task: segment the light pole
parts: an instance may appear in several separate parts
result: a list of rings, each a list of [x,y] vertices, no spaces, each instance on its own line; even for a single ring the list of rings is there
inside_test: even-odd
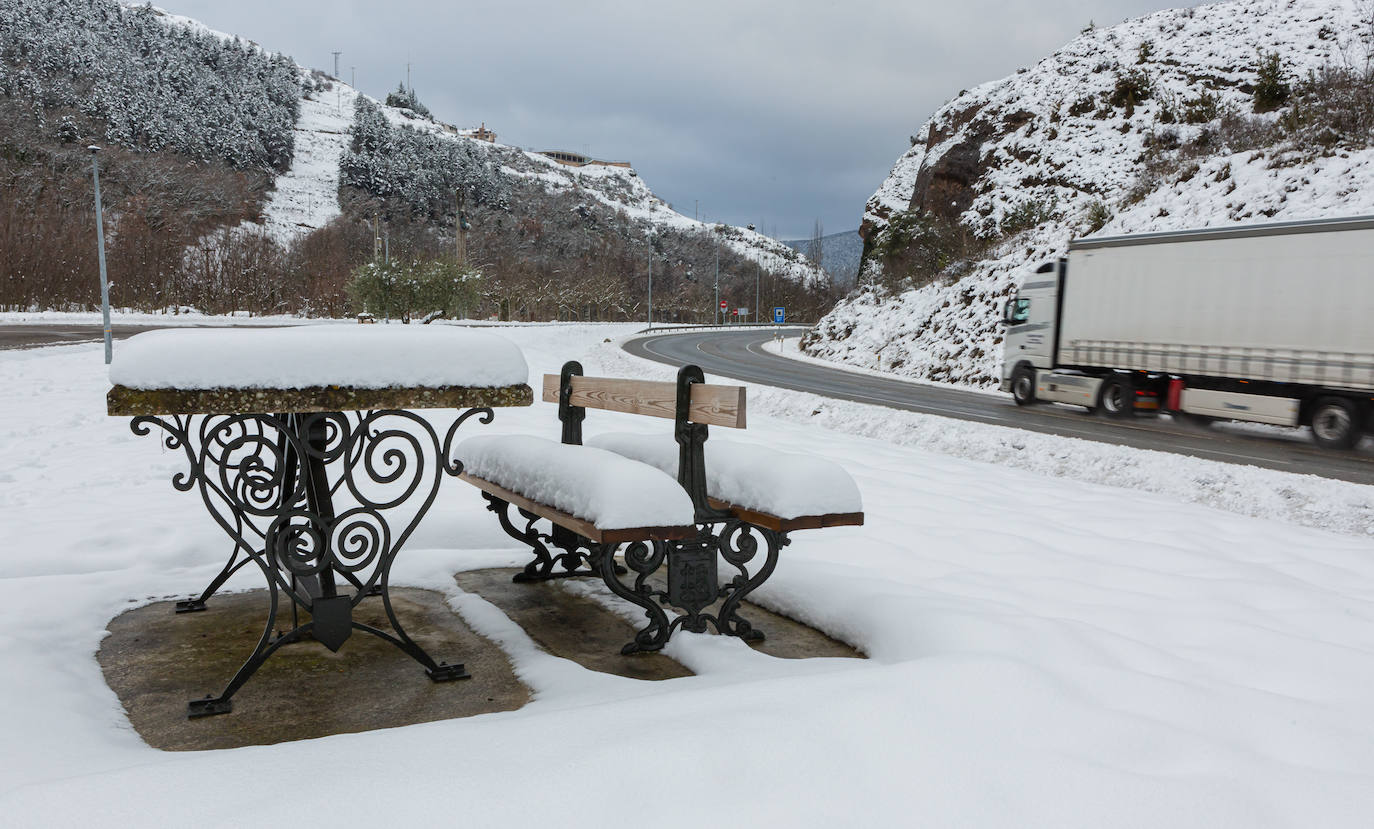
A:
[[[717,326],[721,323],[720,317],[719,296],[719,239],[716,240],[715,261],[715,302],[713,306],[717,320]]]
[[[756,297],[754,307],[754,311],[753,322],[757,323],[761,311],[760,298],[761,263],[756,263]]]
[[[648,249],[646,257],[648,269],[648,309],[647,320],[648,328],[652,329],[652,258],[653,252],[651,238],[648,243]]]
[[[109,288],[106,266],[101,196],[98,169],[98,153],[101,148],[97,145],[90,145],[88,149],[92,157],[99,270],[100,275],[105,363],[110,364],[112,360],[112,337],[110,317]]]

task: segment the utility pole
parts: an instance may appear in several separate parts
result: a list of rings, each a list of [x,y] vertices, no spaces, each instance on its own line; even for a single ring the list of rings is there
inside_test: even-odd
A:
[[[456,248],[457,260],[460,268],[465,268],[467,264],[466,231],[469,227],[464,211],[465,201],[464,188],[460,186],[456,192]]]
[[[334,62],[334,70],[333,77],[338,80],[339,77],[339,58],[342,53],[341,51],[332,51]]]
[[[356,69],[355,65],[350,67],[351,73],[351,77],[350,86],[356,89]]]
[[[719,303],[720,299],[719,294],[719,241],[717,238],[715,253],[715,303],[713,306],[716,316],[718,325],[721,323]]]
[[[754,312],[753,321],[758,322],[761,309],[760,302],[761,263],[756,263],[756,297],[754,307]]]
[[[99,145],[88,146],[92,156],[99,269],[101,292],[105,364],[110,364],[112,360],[112,336],[110,316],[109,285],[107,274],[103,233],[103,217],[98,170],[98,160],[97,155],[100,149]]]
[[[653,252],[651,239],[648,244],[648,254],[646,258],[648,266],[648,328],[652,328],[652,258]]]
[[[407,71],[406,78],[406,82],[407,90],[413,91],[413,87],[411,85],[411,65],[409,60],[406,65]]]

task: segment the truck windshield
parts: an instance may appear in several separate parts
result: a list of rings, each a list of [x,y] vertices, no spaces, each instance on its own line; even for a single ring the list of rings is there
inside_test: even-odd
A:
[[[1009,319],[1012,324],[1018,324],[1026,322],[1029,318],[1030,306],[1031,300],[1024,298],[1017,298],[1014,303]]]

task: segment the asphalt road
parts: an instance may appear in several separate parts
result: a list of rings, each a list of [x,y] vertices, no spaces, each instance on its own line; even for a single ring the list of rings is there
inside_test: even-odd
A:
[[[809,392],[828,397],[1108,443],[1374,485],[1374,448],[1368,438],[1356,452],[1327,452],[1314,447],[1306,430],[1256,430],[1233,423],[1201,427],[1178,423],[1167,417],[1138,417],[1129,421],[1105,420],[1080,408],[1052,403],[1018,408],[1008,395],[979,393],[873,376],[793,360],[764,351],[762,345],[774,335],[769,330],[731,332],[705,331],[650,336],[629,341],[625,347],[631,354],[674,365],[695,363],[708,373],[750,382]],[[792,337],[804,329],[784,329]]]
[[[101,342],[103,338],[102,329],[100,325],[68,324],[9,324],[0,326],[0,350],[35,347],[47,345]],[[145,331],[168,327],[157,325],[125,325],[116,323],[112,325],[112,336],[117,340]]]

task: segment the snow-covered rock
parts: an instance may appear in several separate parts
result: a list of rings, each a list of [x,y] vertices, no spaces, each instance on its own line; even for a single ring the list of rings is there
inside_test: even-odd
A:
[[[1207,6],[1158,12],[1108,28],[1090,29],[1029,69],[961,93],[932,116],[867,204],[862,232],[877,241],[895,216],[910,211],[954,223],[972,236],[991,241],[976,259],[953,262],[939,274],[884,273],[881,257],[871,254],[864,263],[859,283],[885,283],[889,289],[869,287],[841,303],[803,344],[809,354],[913,376],[979,386],[994,384],[1001,355],[1000,308],[1027,266],[1063,254],[1070,239],[1093,232],[1110,234],[1374,213],[1374,153],[1367,138],[1319,146],[1284,139],[1286,110],[1252,116],[1260,57],[1275,54],[1290,84],[1330,66],[1366,74],[1374,51],[1374,22],[1369,5],[1358,0],[1239,0]],[[912,275],[936,280],[911,289],[901,283]]]

